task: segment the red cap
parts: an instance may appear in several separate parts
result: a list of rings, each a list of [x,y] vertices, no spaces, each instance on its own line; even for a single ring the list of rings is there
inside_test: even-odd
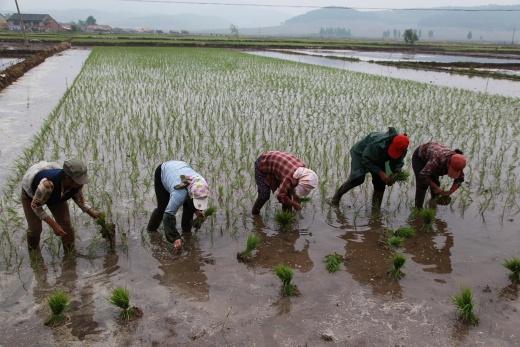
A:
[[[389,146],[387,151],[389,156],[393,159],[397,159],[401,157],[402,155],[407,149],[409,145],[409,139],[407,135],[403,134],[397,134],[392,140]]]
[[[459,178],[461,174],[466,165],[466,158],[461,154],[456,153],[458,154],[453,154],[450,158],[448,162],[448,176],[453,179]]]

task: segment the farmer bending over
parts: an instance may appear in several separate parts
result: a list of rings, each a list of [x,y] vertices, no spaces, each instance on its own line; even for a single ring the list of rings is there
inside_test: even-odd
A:
[[[67,200],[72,198],[82,211],[86,213],[94,219],[100,217],[100,212],[93,209],[85,202],[82,191],[83,184],[88,183],[87,168],[83,162],[74,159],[65,161],[62,168],[58,163],[41,161],[28,169],[22,180],[22,189],[21,200],[28,225],[27,240],[29,250],[39,249],[40,236],[42,231],[42,219],[50,226],[56,235],[60,236],[62,240],[64,251],[69,252],[74,249],[74,229],[72,228]],[[48,207],[54,217],[54,220],[43,209],[44,204]]]
[[[341,185],[331,200],[331,205],[339,205],[341,197],[351,189],[360,185],[364,182],[366,173],[371,173],[374,190],[372,205],[375,209],[379,209],[381,205],[386,185],[391,186],[396,181],[384,171],[386,171],[386,163],[389,163],[390,170],[394,173],[401,171],[407,151],[409,140],[406,134],[399,134],[395,128],[391,127],[387,132],[375,132],[371,133],[352,147],[350,151],[351,157],[351,172],[346,182]]]
[[[414,152],[412,158],[412,165],[416,179],[415,207],[419,209],[422,208],[427,190],[430,187],[432,199],[439,195],[444,196],[449,196],[457,190],[464,181],[464,175],[463,170],[466,165],[466,159],[461,151],[457,149],[453,150],[444,145],[434,142],[431,142],[420,145]],[[449,191],[443,191],[440,187],[439,177],[447,174],[454,181]]]
[[[190,232],[193,225],[193,217],[195,213],[199,218],[204,218],[204,212],[208,206],[209,189],[206,180],[198,173],[191,168],[186,162],[180,161],[167,161],[158,166],[155,172],[154,184],[157,202],[157,208],[153,211],[148,224],[147,230],[155,233],[163,220],[166,239],[173,244],[176,251],[182,248],[182,239],[176,228],[176,219],[175,215],[180,207],[183,206],[183,211],[181,223],[182,232]]]
[[[304,163],[291,154],[279,151],[269,151],[261,154],[259,158],[255,161],[255,178],[258,189],[258,196],[252,210],[252,215],[258,215],[264,204],[269,200],[271,191],[274,192],[278,189],[277,199],[282,205],[284,210],[301,210],[300,199],[306,197],[318,186],[318,178],[315,172],[310,169],[306,168]]]

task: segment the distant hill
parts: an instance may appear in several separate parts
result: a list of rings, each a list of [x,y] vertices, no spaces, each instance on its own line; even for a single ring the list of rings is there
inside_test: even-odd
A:
[[[347,32],[356,38],[377,38],[400,39],[405,29],[410,28],[417,30],[422,40],[469,40],[468,36],[474,40],[511,42],[513,29],[520,31],[520,12],[509,12],[505,11],[495,12],[445,11],[440,9],[432,11],[426,10],[408,11],[398,10],[390,11],[386,10],[364,11],[334,7],[329,7],[313,10],[285,21],[282,25],[261,29],[262,35],[304,36],[321,36],[325,33],[336,32]],[[474,7],[445,7],[441,9],[479,9],[520,10],[520,5],[503,6],[493,5]],[[242,34],[257,34],[260,29],[249,30],[243,30]],[[518,35],[516,43],[520,41],[520,35]]]

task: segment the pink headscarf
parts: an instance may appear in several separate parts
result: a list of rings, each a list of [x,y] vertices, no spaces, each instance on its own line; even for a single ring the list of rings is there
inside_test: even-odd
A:
[[[304,167],[300,167],[294,172],[293,177],[294,179],[298,180],[298,183],[294,190],[296,195],[301,198],[308,196],[318,185],[318,177],[316,173],[312,170]]]

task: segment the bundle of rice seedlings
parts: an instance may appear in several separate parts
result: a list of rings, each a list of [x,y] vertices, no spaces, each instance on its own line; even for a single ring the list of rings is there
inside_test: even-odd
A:
[[[293,296],[297,294],[297,289],[295,285],[291,283],[293,276],[293,270],[289,267],[285,265],[281,264],[276,266],[273,270],[277,277],[281,280],[282,284],[282,296]]]
[[[277,222],[281,229],[286,230],[290,228],[294,223],[296,221],[296,217],[295,214],[289,211],[278,210],[275,214],[275,221]]]
[[[255,234],[250,234],[247,239],[246,242],[246,249],[242,252],[237,253],[237,259],[240,261],[248,261],[250,258],[253,250],[257,248],[257,247],[260,242],[260,238]]]
[[[478,319],[473,311],[474,307],[472,292],[470,288],[463,288],[460,293],[452,297],[452,302],[456,307],[458,314],[459,318],[463,321],[469,324],[475,325],[478,323]]]
[[[331,273],[337,272],[339,270],[342,260],[343,262],[343,257],[336,253],[331,254],[327,255],[324,257],[324,261],[326,265],[327,270]]]
[[[120,316],[121,321],[128,321],[135,317],[141,317],[142,313],[139,308],[135,307],[130,307],[129,296],[129,292],[126,288],[118,287],[113,289],[110,296],[109,301],[112,304],[122,309]]]
[[[406,171],[400,171],[391,175],[391,177],[395,182],[402,183],[407,182],[410,176],[410,173]]]
[[[96,223],[100,228],[100,232],[103,238],[108,241],[111,249],[115,248],[115,224],[106,222],[106,215],[102,212],[99,217],[96,219]]]
[[[393,235],[407,239],[408,239],[414,236],[415,235],[415,231],[414,228],[410,227],[402,227],[393,231]]]
[[[69,304],[69,296],[64,292],[59,290],[52,293],[49,297],[47,301],[52,313],[48,320],[45,323],[45,325],[53,327],[57,326],[61,324],[65,321],[65,317],[63,313]]]
[[[389,272],[389,274],[392,278],[396,279],[400,279],[401,278],[405,275],[401,270],[401,269],[405,263],[406,259],[405,256],[399,253],[395,253],[392,259],[392,267]]]
[[[388,245],[389,245],[392,247],[393,247],[397,248],[401,246],[404,240],[403,238],[399,236],[393,235],[394,236],[390,236],[387,241]]]
[[[511,258],[506,260],[505,260],[503,264],[504,267],[511,271],[509,275],[509,277],[513,283],[520,283],[520,258],[514,257]]]

